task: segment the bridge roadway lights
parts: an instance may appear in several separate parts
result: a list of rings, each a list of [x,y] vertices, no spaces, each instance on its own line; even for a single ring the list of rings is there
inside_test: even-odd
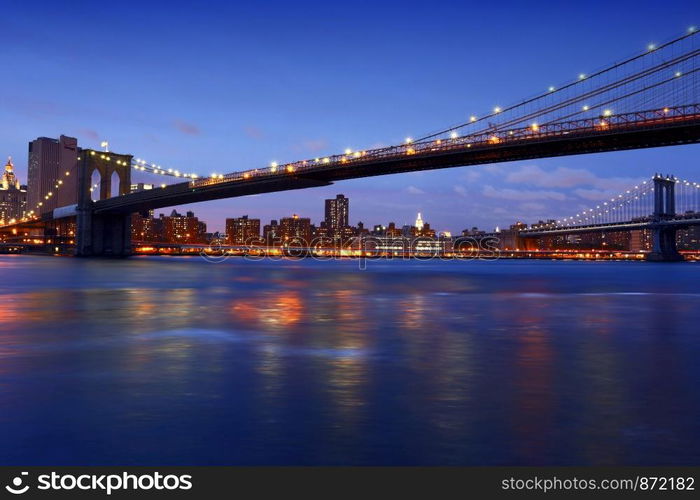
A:
[[[127,257],[132,255],[131,240],[131,214],[95,214],[91,208],[87,207],[82,209],[78,208],[76,239],[76,256],[87,257]]]

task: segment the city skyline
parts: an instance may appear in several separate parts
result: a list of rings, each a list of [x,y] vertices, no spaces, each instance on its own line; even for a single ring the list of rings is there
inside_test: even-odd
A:
[[[532,33],[524,20],[549,13],[535,9],[446,6],[438,13],[406,9],[396,14],[406,22],[397,24],[399,43],[378,33],[379,25],[363,6],[350,21],[335,6],[313,5],[322,11],[311,16],[278,4],[264,26],[257,22],[246,27],[247,6],[236,12],[241,31],[227,30],[205,11],[186,18],[178,9],[140,8],[136,23],[139,39],[122,36],[123,21],[113,17],[107,5],[88,12],[57,10],[49,22],[80,26],[86,31],[69,32],[57,42],[28,27],[32,15],[18,6],[12,7],[7,34],[15,57],[38,58],[56,73],[49,95],[31,75],[31,65],[20,65],[7,85],[0,123],[2,151],[14,156],[18,174],[26,179],[26,142],[38,136],[73,135],[83,147],[96,149],[106,139],[113,150],[207,176],[212,170],[227,172],[359,148],[399,142],[406,136],[413,136],[514,101],[609,61],[617,60],[686,29],[692,22],[689,2],[664,10],[664,24],[659,27],[654,6],[636,4],[632,14],[624,2],[605,9],[606,18],[625,11],[626,25],[601,33],[595,8],[555,7],[555,16],[565,13],[580,19],[579,36],[557,44],[543,43],[554,36],[565,37],[565,29],[554,24]],[[353,223],[369,221],[374,213],[389,212],[399,225],[410,223],[417,212],[428,213],[436,230],[455,232],[474,225],[491,229],[520,219],[528,222],[568,215],[663,169],[691,178],[691,145],[671,148],[509,163],[347,181],[314,191],[287,192],[175,207],[179,211],[193,210],[211,222],[213,230],[223,230],[223,220],[232,213],[254,213],[262,219],[272,219],[280,213],[295,211],[320,220],[323,209],[316,203],[341,191],[358,201]],[[460,29],[460,22],[479,16],[497,20],[504,37],[496,43],[455,62],[453,58],[469,45],[445,47],[435,22],[444,22],[446,31]],[[307,32],[317,18],[339,18],[333,28],[339,35],[329,47],[319,46]],[[497,62],[525,37],[537,50],[505,66]],[[392,64],[388,73],[386,61],[407,52],[432,55],[418,64]],[[70,66],[72,58],[91,58],[113,69]],[[223,62],[207,54],[226,47],[232,59]],[[245,42],[261,31],[272,38],[249,47]],[[485,36],[490,27],[469,23],[470,34]],[[187,71],[174,71],[168,55],[174,56]],[[139,80],[138,91],[131,89],[134,78]],[[290,45],[280,50],[280,37]],[[108,19],[113,30],[102,29]],[[92,43],[80,43],[85,35]]]

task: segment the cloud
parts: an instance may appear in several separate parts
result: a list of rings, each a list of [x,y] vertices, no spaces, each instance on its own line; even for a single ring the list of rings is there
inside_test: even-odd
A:
[[[478,170],[491,174],[499,174],[504,173],[506,172],[506,168],[504,165],[498,164],[488,164],[478,168],[480,169]]]
[[[81,135],[93,140],[93,141],[97,141],[99,140],[99,136],[98,132],[92,129],[81,129],[77,132]]]
[[[424,194],[426,193],[422,190],[416,187],[411,185],[406,188],[406,192],[407,192],[410,194],[415,194],[417,195]]]
[[[173,122],[173,126],[181,132],[188,135],[199,135],[201,132],[199,128],[195,125],[176,118]]]
[[[463,175],[463,178],[468,182],[474,182],[481,178],[482,174],[477,169],[471,168]]]
[[[599,176],[587,169],[577,169],[565,167],[558,167],[548,172],[537,165],[525,165],[514,171],[509,172],[505,178],[506,182],[514,184],[522,184],[544,188],[570,188],[586,186],[601,190],[622,191],[640,182],[640,178],[620,177],[613,177],[607,178]]]
[[[252,139],[259,140],[260,140],[264,139],[265,135],[263,131],[259,128],[255,126],[246,126],[245,128],[244,126],[244,131],[245,135]]]
[[[542,203],[534,202],[526,202],[519,205],[519,209],[523,211],[532,212],[541,212],[546,209],[546,205]]]
[[[455,193],[457,193],[459,196],[466,197],[467,193],[467,191],[463,186],[459,185],[455,185],[453,189]]]
[[[329,145],[327,139],[308,139],[292,146],[291,149],[295,154],[316,154],[328,149]]]
[[[14,113],[35,118],[49,116],[59,116],[68,114],[66,108],[59,105],[55,102],[41,99],[18,96],[5,96],[7,97],[3,103],[6,109]]]
[[[302,146],[307,150],[311,152],[319,152],[323,150],[328,148],[328,141],[324,139],[313,139],[311,140],[307,140],[302,143]]]
[[[598,201],[610,199],[616,196],[620,192],[615,190],[588,189],[587,189],[580,188],[573,191],[573,193],[579,197],[587,200]]]
[[[555,200],[562,201],[567,198],[565,194],[557,191],[512,189],[508,188],[498,189],[490,185],[485,185],[482,192],[485,197],[519,201],[546,200]]]

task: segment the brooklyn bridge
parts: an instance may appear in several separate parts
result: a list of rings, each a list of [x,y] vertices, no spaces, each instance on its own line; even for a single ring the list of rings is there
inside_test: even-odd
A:
[[[56,239],[69,233],[75,256],[126,256],[132,254],[131,215],[158,208],[219,199],[331,185],[342,180],[417,171],[471,166],[531,159],[694,144],[700,141],[700,89],[697,30],[692,30],[666,43],[650,46],[635,55],[589,74],[581,74],[557,87],[552,86],[511,106],[497,107],[481,115],[468,117],[465,121],[385,148],[349,150],[333,155],[247,169],[229,165],[231,173],[193,174],[166,167],[130,155],[80,148],[68,138],[58,141],[65,167],[42,173],[41,192],[30,194],[27,216],[0,227],[4,245],[26,244],[27,239],[46,244],[48,227]],[[700,188],[695,182],[657,174],[647,181],[585,211],[522,231],[521,238],[640,229],[651,231],[653,243],[648,259],[665,261],[680,260],[676,247],[676,230],[699,224]],[[132,171],[176,178],[180,181],[146,191],[130,192]],[[93,173],[99,172],[100,183],[93,185]],[[118,179],[119,187],[111,186],[113,179]]]

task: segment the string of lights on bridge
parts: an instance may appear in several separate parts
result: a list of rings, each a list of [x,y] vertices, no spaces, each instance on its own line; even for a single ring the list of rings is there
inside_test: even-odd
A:
[[[386,152],[395,151],[400,154],[411,155],[433,151],[435,146],[442,147],[455,143],[469,148],[480,143],[495,145],[512,138],[545,133],[554,121],[545,119],[538,121],[537,117],[543,118],[552,113],[578,103],[579,107],[568,112],[564,119],[583,114],[595,114],[594,126],[604,129],[623,114],[614,112],[612,107],[615,103],[696,73],[700,68],[692,68],[688,71],[681,70],[680,66],[695,57],[699,51],[674,56],[671,60],[662,58],[661,63],[616,81],[571,97],[528,113],[523,116],[517,115],[503,123],[495,124],[490,122],[511,112],[568,90],[584,86],[594,79],[626,65],[656,53],[698,33],[696,26],[690,26],[685,34],[662,44],[651,43],[640,53],[604,68],[590,73],[581,73],[574,79],[557,86],[551,85],[542,93],[507,107],[495,106],[491,112],[481,115],[472,114],[467,121],[418,138],[406,137],[403,144],[367,150],[346,149],[344,153],[282,164],[272,161],[268,167],[235,172],[229,174],[213,173],[208,176],[182,172],[177,169],[169,168],[138,158],[132,161],[132,166],[136,171],[184,179],[202,185],[231,180],[246,179],[260,175],[291,173],[310,167],[334,166],[380,157]],[[641,89],[632,89],[628,92],[599,102],[592,102],[594,98],[617,88],[657,74],[668,74],[666,78]],[[659,113],[674,114],[674,106],[655,109]],[[486,127],[466,133],[466,128],[474,129],[482,125]],[[589,97],[591,102],[584,102]]]

